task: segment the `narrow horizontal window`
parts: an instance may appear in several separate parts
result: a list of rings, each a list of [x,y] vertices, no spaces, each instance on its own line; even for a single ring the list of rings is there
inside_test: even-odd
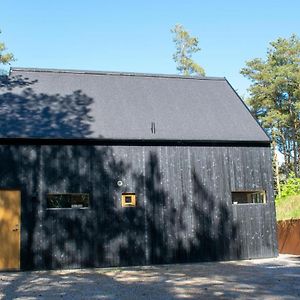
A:
[[[232,203],[235,204],[253,204],[262,203],[260,204],[266,203],[266,192],[264,191],[236,191],[232,192]]]
[[[47,197],[47,208],[51,209],[54,208],[88,208],[89,206],[89,194],[85,193],[63,193],[59,194],[48,194]]]

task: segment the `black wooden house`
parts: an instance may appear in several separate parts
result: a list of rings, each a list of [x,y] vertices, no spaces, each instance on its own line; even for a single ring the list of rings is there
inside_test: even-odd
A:
[[[0,269],[43,269],[138,265],[270,257],[277,256],[277,250],[270,140],[225,78],[193,77],[143,74],[13,68],[8,77],[2,77],[0,84]]]

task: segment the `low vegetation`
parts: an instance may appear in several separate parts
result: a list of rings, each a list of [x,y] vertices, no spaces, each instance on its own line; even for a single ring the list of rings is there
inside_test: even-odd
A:
[[[276,208],[277,220],[300,219],[300,178],[296,178],[295,174],[291,173],[289,177],[286,181],[282,186],[281,193],[281,197],[276,197]]]
[[[295,196],[290,196],[278,199],[276,199],[276,210],[277,220],[299,219],[300,219],[300,195],[293,195]]]

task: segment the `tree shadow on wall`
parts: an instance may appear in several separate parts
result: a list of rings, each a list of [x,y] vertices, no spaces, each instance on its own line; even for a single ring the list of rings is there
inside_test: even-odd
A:
[[[165,168],[160,165],[161,160],[155,150],[146,150],[145,173],[134,172],[130,160],[122,156],[118,146],[105,146],[53,145],[40,148],[39,160],[40,169],[37,176],[42,179],[42,186],[38,186],[40,203],[33,214],[36,218],[32,242],[29,249],[32,259],[31,265],[35,268],[66,268],[138,265],[219,260],[234,258],[238,258],[240,246],[236,238],[237,226],[232,220],[231,213],[225,203],[219,201],[203,184],[199,176],[195,171],[187,170],[191,179],[191,196],[187,195],[186,191],[179,190],[175,196],[171,190],[174,186],[165,183],[171,178],[166,178]],[[45,200],[46,194],[55,192],[66,193],[71,192],[90,194],[90,209],[47,210]],[[133,178],[139,206],[127,209],[121,207],[121,194],[125,190],[117,185],[118,178]],[[188,181],[177,182],[173,181],[174,185],[185,185]],[[184,178],[183,174],[178,174],[178,178]],[[176,176],[174,173],[167,176]],[[142,197],[146,197],[145,203]]]
[[[123,189],[117,185],[117,179],[125,176],[130,169],[129,164],[116,156],[111,146],[95,146],[65,145],[63,146],[43,146],[41,159],[42,169],[39,176],[43,179],[44,188],[39,192],[42,200],[47,194],[56,192],[65,193],[88,193],[90,197],[90,207],[86,209],[65,209],[47,210],[45,200],[40,208],[41,212],[38,222],[43,228],[40,232],[43,241],[39,244],[34,242],[31,249],[36,260],[32,262],[35,268],[47,268],[52,269],[67,268],[132,265],[145,264],[144,257],[144,219],[142,206],[132,210],[127,210],[121,207],[120,197]],[[37,255],[41,253],[40,261]]]
[[[191,181],[191,190],[189,194],[183,188],[174,196],[174,191],[181,185],[188,185],[189,177],[185,181],[172,181],[172,177],[176,176],[176,174],[170,174],[166,176],[163,172],[159,157],[155,151],[150,152],[145,168],[145,175],[133,176],[140,187],[143,182],[145,183],[147,202],[146,213],[147,219],[146,219],[149,237],[150,264],[154,264],[221,260],[236,259],[240,257],[240,244],[237,238],[238,225],[232,219],[232,213],[224,201],[224,199],[216,199],[216,196],[205,187],[195,170],[188,170]],[[184,174],[187,170],[181,167],[178,177],[183,180]]]
[[[171,193],[172,185],[165,185],[165,176],[157,153],[146,149],[145,173],[136,173],[132,168],[130,161],[120,155],[118,146],[45,145],[34,149],[37,153],[35,165],[24,165],[19,167],[27,173],[27,177],[19,180],[21,185],[34,186],[30,181],[39,180],[35,185],[38,192],[36,203],[31,203],[30,192],[26,192],[28,209],[27,223],[28,233],[28,245],[22,256],[27,258],[24,268],[47,269],[88,267],[137,265],[205,261],[237,258],[239,245],[236,239],[237,224],[232,221],[227,207],[221,202],[216,201],[215,197],[204,187],[196,173],[192,173],[192,200],[184,191],[175,196]],[[47,193],[88,193],[90,197],[90,209],[69,209],[47,210],[46,203]],[[124,188],[117,186],[118,179],[132,176],[138,200],[138,207],[128,209],[122,208],[120,198]],[[22,150],[22,163],[25,163],[33,150],[29,147]],[[148,199],[143,202],[143,195]]]
[[[192,257],[196,257],[199,252],[204,259],[209,261],[218,260],[223,260],[236,259],[240,258],[241,252],[241,246],[237,238],[238,228],[238,224],[233,221],[232,212],[229,208],[230,206],[226,205],[224,199],[216,199],[215,195],[204,185],[199,175],[193,169],[192,173],[193,183],[193,194],[195,198],[193,205],[193,213],[197,220],[195,223],[196,227],[195,226],[196,239],[191,241],[193,250]]]

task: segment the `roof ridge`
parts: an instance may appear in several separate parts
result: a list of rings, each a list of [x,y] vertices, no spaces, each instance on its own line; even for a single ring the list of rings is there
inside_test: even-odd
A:
[[[122,76],[144,77],[165,78],[173,78],[184,79],[207,80],[218,80],[222,81],[227,79],[224,77],[216,77],[188,76],[173,74],[146,73],[130,72],[107,71],[99,71],[85,70],[67,69],[63,69],[41,68],[36,68],[16,67],[11,67],[10,72],[14,71],[35,72],[58,73],[82,74],[95,75],[99,75]]]

